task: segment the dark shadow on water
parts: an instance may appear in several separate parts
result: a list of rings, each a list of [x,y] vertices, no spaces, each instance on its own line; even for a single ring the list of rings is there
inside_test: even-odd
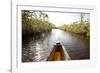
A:
[[[36,45],[37,47],[37,43],[41,45],[45,39],[48,35],[49,34],[50,34],[50,32],[48,33],[42,33],[41,35],[29,36],[23,36],[22,39],[22,62],[31,62],[35,61],[34,58],[36,56],[37,56],[36,52],[37,53],[36,47],[37,49]],[[41,46],[40,48],[42,48]],[[42,59],[41,58],[41,60],[42,60]]]

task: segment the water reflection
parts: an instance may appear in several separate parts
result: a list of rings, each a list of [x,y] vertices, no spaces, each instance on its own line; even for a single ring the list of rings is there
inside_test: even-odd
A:
[[[54,45],[57,41],[60,41],[64,45],[72,60],[79,59],[89,59],[89,41],[84,38],[85,37],[75,35],[73,34],[67,33],[61,30],[57,29],[52,29],[51,33],[43,34],[41,36],[33,37],[35,36],[31,37],[24,38],[26,37],[24,37],[22,41],[22,62],[32,62],[45,61],[50,53]]]

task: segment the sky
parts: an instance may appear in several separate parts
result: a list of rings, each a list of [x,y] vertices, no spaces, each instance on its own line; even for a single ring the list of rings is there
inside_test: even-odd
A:
[[[75,21],[79,21],[80,17],[80,13],[66,13],[52,12],[43,12],[47,14],[48,14],[49,18],[49,21],[57,26],[61,26],[63,24],[69,24]],[[89,14],[85,14],[84,18],[87,19],[88,18],[89,20],[90,16]]]

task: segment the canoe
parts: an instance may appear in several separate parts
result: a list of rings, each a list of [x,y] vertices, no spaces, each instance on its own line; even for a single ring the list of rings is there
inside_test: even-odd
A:
[[[47,61],[57,61],[70,60],[70,57],[64,46],[60,43],[58,41],[58,44],[57,42],[55,46],[54,44],[54,47],[51,52],[47,59]]]

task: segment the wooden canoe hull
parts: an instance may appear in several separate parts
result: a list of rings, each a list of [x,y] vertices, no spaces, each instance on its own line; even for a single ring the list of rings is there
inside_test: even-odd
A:
[[[65,56],[66,58],[65,53],[61,44],[60,43],[56,43],[56,45],[54,45],[54,47],[49,56],[47,59],[47,61],[59,61],[66,60]]]

